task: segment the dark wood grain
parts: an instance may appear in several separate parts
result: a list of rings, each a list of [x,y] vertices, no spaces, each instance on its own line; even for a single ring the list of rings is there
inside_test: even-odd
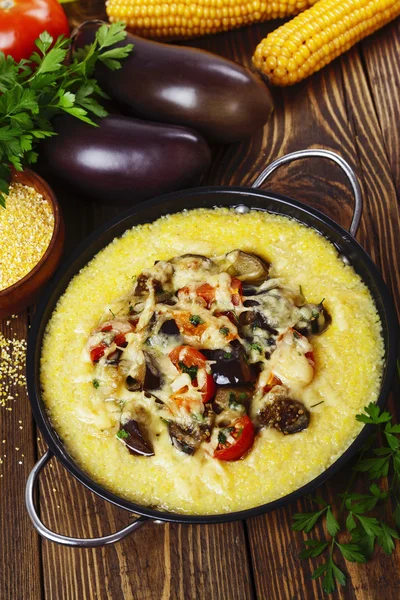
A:
[[[113,546],[91,550],[63,548],[48,542],[42,543],[44,588],[46,598],[101,598],[150,599],[156,598],[180,600],[208,598],[212,600],[221,600],[229,592],[229,598],[236,600],[252,598],[248,560],[242,523],[198,527],[149,523],[132,536]],[[109,533],[125,526],[129,521],[129,515],[99,499],[66,473],[62,466],[53,460],[41,480],[40,493],[41,514],[49,527],[68,535],[83,537],[93,537]]]
[[[5,401],[5,405],[0,407],[0,598],[6,600],[24,600],[28,598],[41,598],[40,542],[38,536],[33,533],[31,523],[25,509],[24,497],[26,480],[36,460],[36,450],[35,435],[30,408],[25,386],[16,384],[8,377],[1,377],[0,382],[0,389],[6,389],[12,397]],[[27,314],[22,314],[17,318],[0,320],[0,331],[7,340],[26,340],[28,325]],[[5,361],[0,348],[0,361]],[[8,348],[12,351],[12,345],[8,344]]]
[[[0,523],[10,521],[10,506],[13,513],[12,525],[0,527],[0,598],[8,600],[31,598],[62,599],[196,600],[205,599],[309,600],[324,597],[320,581],[311,581],[310,576],[318,561],[300,561],[298,557],[303,537],[291,531],[291,519],[294,512],[311,510],[308,499],[302,499],[289,507],[241,523],[213,526],[146,525],[133,536],[114,546],[94,550],[70,549],[39,541],[28,521],[23,504],[23,488],[28,471],[35,459],[33,427],[25,397],[14,412],[0,413],[1,440],[7,439],[7,448],[23,447],[26,459],[22,466],[16,461],[1,465],[0,494]],[[392,292],[399,310],[400,274],[398,267],[400,231],[399,197],[400,193],[400,108],[398,97],[400,86],[400,25],[398,20],[368,39],[319,73],[294,88],[274,91],[275,112],[263,130],[242,143],[214,149],[214,160],[205,182],[211,184],[250,185],[268,163],[284,153],[304,148],[323,147],[339,152],[358,173],[365,201],[365,207],[358,238],[380,268]],[[109,533],[129,522],[128,514],[104,502],[83,488],[53,460],[41,477],[40,508],[44,521],[56,530],[70,535],[93,536]],[[350,225],[353,200],[347,181],[336,166],[325,160],[316,159],[280,168],[265,186],[319,208],[344,226]],[[348,585],[334,594],[336,598],[366,600],[400,598],[400,546],[390,560],[380,551],[367,566],[339,562],[348,575]],[[122,207],[86,202],[57,186],[56,190],[66,219],[66,257],[75,248],[76,244],[98,225],[122,211]],[[193,41],[191,45],[208,49],[248,65],[254,48],[261,37],[278,25],[273,22]],[[350,465],[318,491],[327,498],[344,489],[350,473]],[[26,316],[22,316],[12,324],[18,335],[26,334]],[[73,4],[68,9],[77,23],[81,17]],[[389,405],[393,411],[398,407],[392,399]],[[24,430],[18,430],[20,418],[24,423]],[[8,326],[3,321],[0,330],[5,331]],[[45,451],[41,441],[37,453]]]
[[[363,62],[365,75],[373,103],[373,107],[382,136],[379,136],[383,143],[396,189],[398,200],[400,196],[400,162],[399,158],[400,138],[400,103],[398,102],[400,85],[399,41],[400,37],[400,19],[397,19],[393,24],[374,34],[371,38],[367,38],[359,47],[360,57]]]

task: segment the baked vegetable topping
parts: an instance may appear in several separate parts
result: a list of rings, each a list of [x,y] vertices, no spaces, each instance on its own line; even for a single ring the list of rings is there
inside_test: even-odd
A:
[[[272,429],[284,435],[297,434],[308,427],[312,414],[296,395],[313,380],[317,366],[310,337],[324,331],[331,321],[323,303],[307,303],[301,290],[295,291],[285,286],[280,278],[269,278],[272,268],[264,258],[239,250],[233,250],[225,255],[211,258],[194,254],[187,254],[156,263],[136,278],[130,295],[118,301],[104,313],[108,316],[92,331],[87,343],[87,360],[93,364],[93,393],[98,401],[107,402],[117,421],[115,434],[131,453],[143,456],[153,456],[156,438],[166,432],[177,451],[192,456],[201,448],[208,456],[221,461],[236,461],[247,455],[263,430]]]

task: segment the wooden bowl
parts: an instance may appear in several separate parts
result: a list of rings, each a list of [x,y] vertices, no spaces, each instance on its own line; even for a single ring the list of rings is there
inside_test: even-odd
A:
[[[12,170],[11,183],[19,183],[32,187],[43,196],[43,197],[50,205],[52,209],[54,217],[54,229],[49,245],[41,259],[31,271],[25,276],[14,284],[0,291],[0,318],[8,317],[12,314],[17,314],[35,301],[44,285],[50,278],[54,272],[58,264],[62,254],[64,239],[64,224],[60,208],[55,196],[49,185],[39,176],[28,168],[20,172]]]

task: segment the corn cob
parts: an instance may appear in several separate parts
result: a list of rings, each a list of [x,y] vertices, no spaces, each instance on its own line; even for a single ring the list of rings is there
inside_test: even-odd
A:
[[[281,18],[294,15],[314,4],[318,0],[146,0],[107,0],[106,7],[110,22],[121,21],[125,22],[131,31],[143,37],[162,39],[188,38],[230,30],[252,23],[265,21],[269,19]]]
[[[400,14],[400,0],[319,0],[316,4],[270,34],[257,46],[253,59],[253,65],[275,85],[282,86],[294,84],[320,69],[365,37],[391,21]]]

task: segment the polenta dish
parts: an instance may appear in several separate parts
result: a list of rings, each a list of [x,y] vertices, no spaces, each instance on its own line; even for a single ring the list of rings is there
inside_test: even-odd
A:
[[[52,424],[72,458],[96,482],[121,497],[140,504],[185,514],[208,515],[244,510],[278,499],[308,483],[333,463],[358,435],[361,425],[354,417],[367,403],[376,401],[380,387],[384,352],[380,320],[368,289],[350,265],[344,263],[331,243],[314,230],[288,218],[258,211],[240,214],[229,208],[186,210],[131,229],[104,248],[73,278],[49,321],[43,343],[41,363],[42,396]]]

